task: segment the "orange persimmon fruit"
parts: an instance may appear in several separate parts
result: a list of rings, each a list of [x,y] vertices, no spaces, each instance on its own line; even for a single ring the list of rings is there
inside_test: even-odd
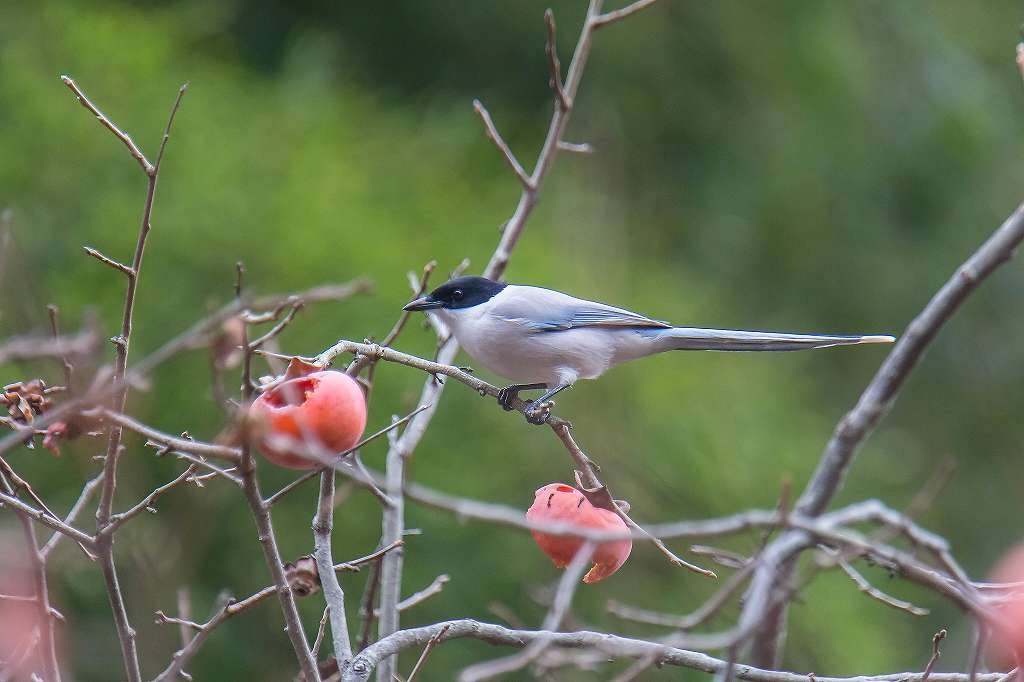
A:
[[[575,487],[558,483],[553,483],[536,490],[533,504],[526,513],[526,519],[533,522],[566,523],[590,529],[613,531],[629,531],[627,525],[617,514],[609,510],[596,507]],[[592,554],[593,566],[582,579],[586,583],[598,582],[617,571],[627,559],[632,549],[632,540],[627,538],[599,543]],[[533,536],[540,549],[551,558],[557,568],[566,568],[584,543],[582,538],[552,535],[537,531],[532,531]]]
[[[288,379],[264,392],[253,403],[250,409],[250,416],[260,450],[269,461],[283,467],[295,469],[311,469],[324,465],[323,461],[312,455],[318,451],[333,455],[344,451],[357,444],[364,431],[367,417],[366,403],[362,390],[356,381],[342,372],[334,371],[316,371],[305,375]]]

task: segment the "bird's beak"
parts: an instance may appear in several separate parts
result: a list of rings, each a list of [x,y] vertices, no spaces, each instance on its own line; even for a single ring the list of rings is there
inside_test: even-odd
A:
[[[443,303],[433,299],[429,296],[426,296],[413,300],[403,307],[403,311],[424,311],[439,308],[443,305]]]

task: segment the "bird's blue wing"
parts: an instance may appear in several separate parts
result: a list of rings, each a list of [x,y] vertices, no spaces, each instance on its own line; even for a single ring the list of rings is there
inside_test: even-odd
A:
[[[577,328],[591,327],[636,328],[671,328],[670,324],[660,321],[654,320],[630,311],[608,307],[580,307],[564,318],[536,323],[530,326],[536,331],[560,331]]]
[[[634,312],[600,303],[576,298],[554,291],[537,287],[509,287],[509,294],[493,312],[506,319],[514,320],[532,332],[550,332],[589,327],[622,328],[671,328],[668,323],[651,319]]]

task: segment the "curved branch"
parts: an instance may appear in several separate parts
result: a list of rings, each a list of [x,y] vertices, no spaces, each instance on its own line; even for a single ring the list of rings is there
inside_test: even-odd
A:
[[[385,638],[368,647],[353,659],[352,665],[342,675],[343,682],[366,682],[380,661],[409,648],[423,646],[435,636],[438,642],[462,638],[470,638],[501,646],[525,647],[539,640],[544,640],[557,647],[595,649],[610,658],[642,659],[646,657],[655,658],[661,664],[687,668],[711,674],[719,673],[727,666],[726,661],[701,653],[667,646],[654,642],[589,631],[563,632],[516,630],[468,619],[460,619],[402,631]],[[753,682],[808,682],[808,675],[792,672],[764,670],[740,664],[736,669],[736,677]],[[817,682],[920,682],[924,674],[916,672],[906,672],[848,678],[813,676]],[[932,673],[928,679],[932,682],[969,682],[969,675],[958,673]],[[976,676],[977,682],[998,682],[1006,673],[990,673]]]
[[[1009,261],[1024,238],[1024,205],[1018,207],[975,253],[961,265],[908,326],[852,409],[838,423],[823,453],[815,472],[796,505],[796,511],[807,516],[819,516],[836,495],[860,446],[890,409],[903,385],[938,332],[970,294],[1001,265]],[[770,593],[778,586],[787,586],[795,567],[791,554],[778,565],[763,564],[755,574],[741,618],[742,626],[752,633],[757,628],[753,656],[754,663],[773,667],[778,658],[786,609],[785,599],[769,611]],[[779,537],[774,544],[801,542],[791,531]]]

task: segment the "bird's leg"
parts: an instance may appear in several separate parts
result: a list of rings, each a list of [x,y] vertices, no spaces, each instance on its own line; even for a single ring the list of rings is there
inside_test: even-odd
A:
[[[513,384],[499,389],[497,399],[504,410],[509,411],[513,410],[512,402],[517,398],[520,391],[547,388],[547,384],[543,383],[533,383],[531,384]]]
[[[541,425],[546,422],[548,415],[544,405],[554,396],[563,390],[572,386],[572,384],[566,383],[549,390],[535,400],[528,403],[525,410],[526,420],[532,424]]]

